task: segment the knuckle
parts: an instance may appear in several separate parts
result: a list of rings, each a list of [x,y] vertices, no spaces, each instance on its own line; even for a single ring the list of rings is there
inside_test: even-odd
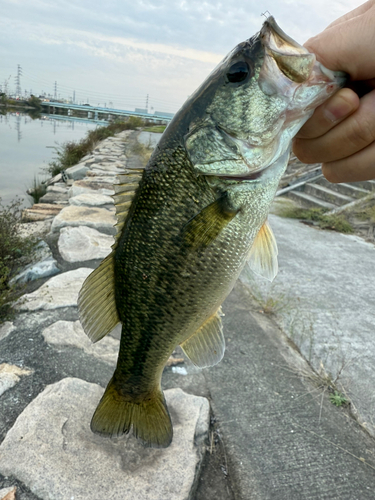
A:
[[[360,116],[353,116],[352,125],[351,129],[348,136],[348,140],[353,144],[355,148],[361,149],[365,147],[375,141],[375,122],[374,118],[368,115],[364,115]]]

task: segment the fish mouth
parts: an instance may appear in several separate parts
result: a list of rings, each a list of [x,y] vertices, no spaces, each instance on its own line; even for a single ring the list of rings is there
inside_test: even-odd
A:
[[[278,25],[272,15],[264,23],[260,33],[260,39],[264,47],[266,59],[272,58],[281,73],[288,78],[289,81],[295,84],[299,84],[307,82],[312,85],[332,83],[337,88],[343,86],[347,78],[346,73],[339,71],[332,71],[326,68],[317,61],[315,54],[311,53],[304,47],[287,35]]]

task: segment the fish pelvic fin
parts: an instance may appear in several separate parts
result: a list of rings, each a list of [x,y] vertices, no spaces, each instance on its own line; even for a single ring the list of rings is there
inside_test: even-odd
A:
[[[276,240],[268,221],[266,221],[261,228],[254,241],[249,253],[249,267],[257,274],[271,281],[274,279],[278,271],[278,258],[277,260],[278,250]]]
[[[78,306],[81,324],[85,332],[92,342],[96,342],[112,331],[115,326],[120,322],[115,301],[114,270],[114,254],[113,252],[103,260],[97,269],[90,274],[85,280],[79,293],[78,302]]]
[[[228,197],[226,193],[224,193],[216,200],[203,209],[189,221],[183,229],[183,234],[184,238],[191,247],[195,249],[206,247],[214,241],[222,231],[236,215],[239,212],[230,207]]]
[[[91,430],[95,433],[108,437],[117,437],[128,433],[132,429],[134,436],[139,439],[147,446],[157,448],[165,448],[169,446],[172,440],[173,434],[172,424],[164,396],[160,388],[156,390],[151,394],[146,396],[141,400],[132,399],[130,395],[124,396],[118,391],[112,378],[108,385],[91,421]]]
[[[213,315],[189,338],[181,344],[181,347],[188,358],[198,367],[203,368],[213,366],[219,363],[224,356],[225,346],[225,342],[222,325],[221,318],[223,314],[220,307],[217,312]]]

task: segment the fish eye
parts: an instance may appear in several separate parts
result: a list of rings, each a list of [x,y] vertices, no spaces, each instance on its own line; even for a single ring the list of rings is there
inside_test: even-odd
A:
[[[226,73],[227,81],[231,83],[238,83],[244,81],[247,77],[250,72],[250,69],[248,64],[244,61],[238,61],[232,65]]]

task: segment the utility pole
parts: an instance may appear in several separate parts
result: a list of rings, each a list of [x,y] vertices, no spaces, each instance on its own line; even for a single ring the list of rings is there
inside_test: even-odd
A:
[[[75,104],[75,89],[73,92],[73,104]]]
[[[54,88],[54,99],[56,102],[57,98],[57,81],[55,81]]]
[[[15,77],[16,87],[16,96],[21,96],[21,91],[20,78],[22,74],[22,69],[20,65],[18,63],[17,68],[17,76]]]

